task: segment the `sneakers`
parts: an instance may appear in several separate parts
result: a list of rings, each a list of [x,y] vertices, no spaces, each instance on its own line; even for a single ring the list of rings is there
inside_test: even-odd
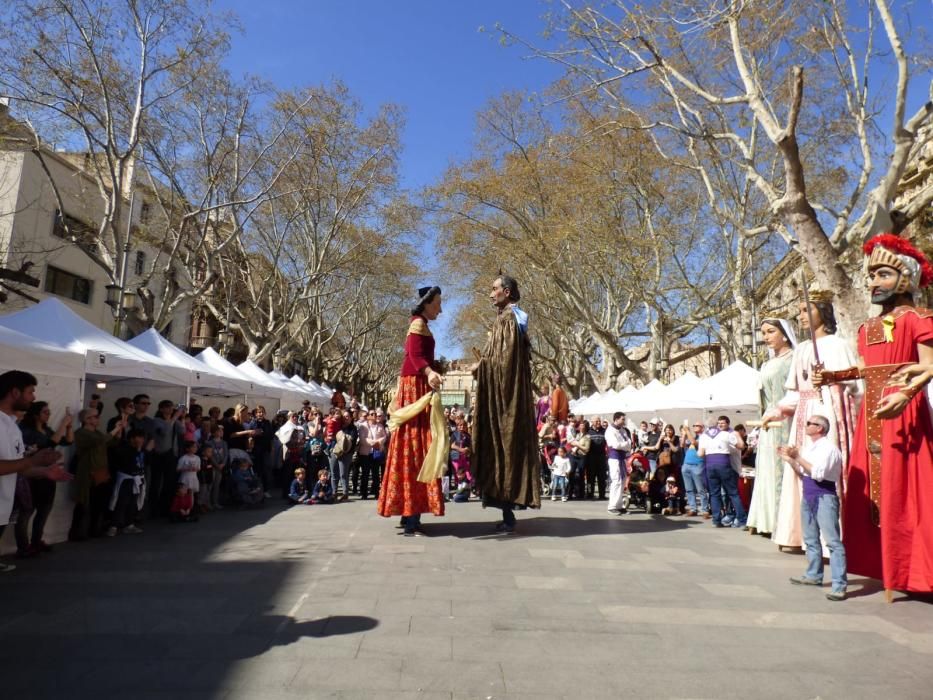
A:
[[[568,497],[564,496],[561,499],[562,502],[566,502],[568,501]]]
[[[128,534],[140,534],[144,531],[132,523],[123,529],[123,533]]]
[[[831,601],[837,602],[846,600],[846,591],[842,591],[832,591],[826,594],[826,598]]]
[[[550,500],[553,502],[558,500],[557,499],[556,495],[552,495]]]
[[[663,508],[661,512],[662,515],[670,515],[672,514],[672,510],[669,508]]]
[[[612,508],[614,509],[608,509],[607,512],[608,514],[617,515],[621,515],[622,511],[619,509]]]
[[[790,583],[797,585],[801,585],[822,586],[822,581],[818,581],[814,579],[811,579],[805,576],[801,576],[799,577],[790,577]]]
[[[697,516],[698,514],[699,513],[695,510],[691,510],[686,513],[687,516]]]
[[[118,529],[114,526],[112,526],[107,529],[105,534],[109,537],[115,537],[118,533]]]
[[[503,522],[498,522],[495,527],[495,531],[500,534],[510,535],[515,533],[515,526],[510,526]]]
[[[6,573],[14,571],[17,567],[15,565],[0,561],[0,573]]]

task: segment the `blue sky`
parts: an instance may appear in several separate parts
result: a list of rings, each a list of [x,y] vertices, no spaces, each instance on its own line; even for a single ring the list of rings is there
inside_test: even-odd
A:
[[[389,101],[405,108],[406,119],[401,166],[402,185],[414,191],[437,180],[451,161],[467,157],[472,139],[476,114],[489,99],[507,90],[539,91],[561,75],[555,64],[524,58],[526,51],[501,45],[495,27],[497,22],[523,37],[539,37],[547,4],[537,0],[313,0],[306,2],[279,0],[219,0],[217,9],[234,11],[240,18],[244,32],[234,36],[230,67],[235,71],[255,73],[285,88],[341,80],[369,110]],[[437,323],[438,353],[456,357],[460,350],[447,339],[446,326],[454,318],[455,300],[448,299],[445,313]],[[442,284],[445,280],[423,280]]]

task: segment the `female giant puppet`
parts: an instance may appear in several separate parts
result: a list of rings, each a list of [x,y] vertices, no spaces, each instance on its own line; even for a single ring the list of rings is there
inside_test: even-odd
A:
[[[396,427],[390,439],[384,477],[382,481],[377,505],[378,513],[384,517],[401,516],[405,536],[422,535],[420,519],[422,513],[429,512],[439,516],[444,514],[444,500],[440,478],[424,484],[417,478],[428,454],[431,441],[431,409],[429,407]],[[389,413],[420,400],[432,390],[440,387],[442,379],[434,360],[434,339],[428,327],[428,322],[437,318],[441,311],[441,291],[439,287],[425,287],[418,290],[418,302],[413,310],[405,345],[405,354],[395,399]]]
[[[845,460],[850,453],[855,429],[856,410],[860,389],[858,382],[849,382],[843,385],[821,388],[814,386],[812,374],[818,358],[821,366],[828,369],[841,369],[854,364],[855,356],[848,342],[835,334],[836,322],[831,300],[831,293],[812,290],[807,300],[801,303],[798,319],[801,329],[810,331],[810,339],[799,342],[794,351],[792,365],[785,387],[786,392],[776,408],[770,409],[763,417],[763,422],[779,420],[792,415],[788,443],[802,450],[810,445],[806,433],[806,422],[815,412],[830,418],[830,432],[828,437],[841,451]],[[803,546],[801,519],[802,482],[795,472],[782,463],[783,471],[777,519],[772,539],[782,549],[799,548]]]
[[[859,377],[866,380],[866,395],[859,417],[854,448],[849,461],[843,505],[843,534],[850,572],[882,579],[889,603],[894,590],[933,592],[933,427],[927,395],[921,390],[929,377],[898,385],[898,370],[908,364],[933,362],[933,310],[916,307],[914,296],[933,279],[933,269],[922,253],[904,239],[884,233],[869,240],[863,250],[868,257],[869,290],[872,302],[881,306],[881,314],[864,322],[858,331],[859,364],[840,371],[815,373],[814,383],[829,385]]]

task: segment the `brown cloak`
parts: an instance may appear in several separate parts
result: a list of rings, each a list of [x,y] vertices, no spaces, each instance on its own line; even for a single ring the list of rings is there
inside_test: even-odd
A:
[[[484,502],[494,506],[517,504],[536,508],[540,506],[540,463],[538,455],[538,442],[535,426],[535,398],[532,391],[530,361],[530,342],[521,332],[514,313],[508,308],[498,314],[477,369],[476,406],[473,425],[474,475]]]

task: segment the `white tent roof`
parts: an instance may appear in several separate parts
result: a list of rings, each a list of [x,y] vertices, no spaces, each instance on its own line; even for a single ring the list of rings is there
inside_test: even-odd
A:
[[[190,387],[200,389],[208,389],[232,396],[249,393],[249,384],[244,381],[230,377],[218,372],[199,360],[189,355],[162,336],[155,329],[151,328],[126,342],[131,345],[158,357],[169,365],[188,370],[190,374]]]
[[[330,396],[324,389],[315,383],[305,381],[296,374],[291,377],[291,381],[302,386],[306,387],[306,389],[312,396],[312,400],[329,400]]]
[[[83,319],[57,299],[48,298],[35,306],[1,317],[0,325],[46,342],[51,345],[84,355],[86,373],[100,377],[115,378],[130,378],[146,381],[157,381],[186,387],[190,375],[189,371],[167,365],[159,358],[130,345]]]
[[[291,404],[293,408],[307,398],[307,391],[296,386],[287,380],[281,373],[273,372],[267,372],[250,360],[246,360],[236,368],[242,372],[270,386],[277,387],[283,403]]]
[[[759,372],[741,361],[735,361],[717,374],[703,381],[702,386],[698,392],[709,409],[723,409],[733,407],[741,407],[758,406],[760,389],[761,385]]]
[[[0,368],[7,370],[15,369],[32,373],[71,378],[83,378],[85,374],[85,356],[81,353],[60,348],[14,330],[0,326]]]
[[[704,398],[703,381],[693,373],[687,372],[665,387],[658,399],[657,409],[665,410],[687,408],[696,408],[703,409],[708,405],[708,401]]]
[[[244,382],[250,387],[248,393],[254,396],[264,396],[279,398],[282,393],[281,389],[272,385],[271,381],[261,382],[245,374],[224,358],[212,348],[207,348],[195,357],[217,373]]]
[[[666,391],[667,387],[657,379],[654,379],[635,393],[626,398],[626,407],[629,412],[650,412],[658,410],[661,401]]]

